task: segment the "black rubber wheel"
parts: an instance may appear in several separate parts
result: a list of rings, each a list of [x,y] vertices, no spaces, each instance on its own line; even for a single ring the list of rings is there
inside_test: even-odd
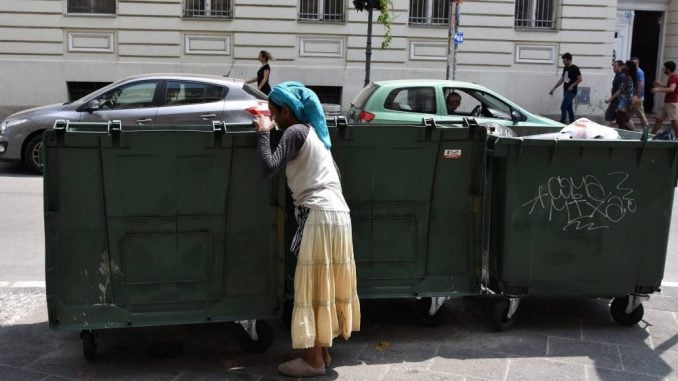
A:
[[[35,135],[29,140],[24,149],[24,162],[27,167],[31,170],[38,173],[42,173],[43,168],[43,164],[41,159],[42,143],[42,134],[40,133]]]
[[[285,300],[283,303],[282,309],[281,320],[282,324],[287,328],[291,327],[291,323],[293,308],[294,301],[292,300]]]
[[[94,361],[96,358],[96,352],[97,348],[96,339],[96,335],[94,331],[86,330],[80,331],[80,335],[82,346],[83,354],[84,358],[88,361]]]
[[[644,314],[644,309],[642,304],[638,305],[629,315],[625,311],[626,307],[629,301],[629,297],[628,296],[621,298],[614,298],[610,306],[610,312],[612,317],[614,321],[621,325],[627,326],[631,326],[637,324],[642,318]]]
[[[238,326],[239,338],[238,338],[241,348],[247,352],[252,353],[262,353],[272,344],[273,338],[273,329],[269,324],[260,320],[256,320],[256,329],[258,340],[254,341],[247,333],[243,327],[239,323]]]
[[[507,316],[509,309],[510,303],[508,299],[501,299],[494,304],[492,311],[492,319],[493,325],[496,330],[501,332],[506,331],[511,329],[515,323],[518,310],[509,318]]]
[[[429,313],[432,301],[433,298],[427,297],[416,300],[416,316],[418,324],[422,326],[429,327],[434,327],[438,326],[441,322],[441,315],[439,309],[434,315],[430,315]]]

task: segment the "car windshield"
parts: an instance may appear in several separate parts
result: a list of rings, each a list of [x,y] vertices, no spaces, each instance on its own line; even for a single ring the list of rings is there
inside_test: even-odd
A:
[[[359,93],[352,103],[352,105],[360,109],[363,109],[366,102],[370,97],[379,87],[378,85],[374,84],[370,84]]]

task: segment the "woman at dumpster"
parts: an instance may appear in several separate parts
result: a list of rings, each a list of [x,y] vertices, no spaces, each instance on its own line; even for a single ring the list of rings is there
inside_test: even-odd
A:
[[[261,66],[257,72],[257,76],[247,81],[247,83],[251,83],[256,82],[258,89],[268,95],[270,93],[271,89],[269,82],[270,72],[270,65],[267,63],[272,59],[272,55],[268,52],[264,50],[261,50],[258,56],[258,60],[261,64]]]
[[[285,82],[274,86],[269,95],[269,106],[271,117],[259,115],[254,119],[258,140],[257,149],[265,174],[270,176],[284,168],[295,207],[295,214],[299,227],[293,240],[291,250],[297,254],[294,284],[294,303],[291,322],[292,348],[304,349],[303,356],[279,365],[279,373],[294,377],[302,377],[323,375],[331,360],[329,350],[335,337],[341,336],[347,340],[353,331],[360,331],[360,311],[349,209],[343,196],[338,171],[330,151],[331,142],[321,104],[316,94],[299,82]],[[275,126],[285,130],[275,150],[271,151],[269,131]]]

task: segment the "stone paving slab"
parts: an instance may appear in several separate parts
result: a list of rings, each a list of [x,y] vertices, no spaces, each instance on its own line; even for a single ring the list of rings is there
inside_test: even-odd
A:
[[[321,380],[573,380],[678,380],[678,293],[665,290],[646,303],[644,319],[637,326],[623,327],[611,321],[607,299],[523,299],[514,329],[506,332],[494,332],[490,316],[492,300],[486,297],[453,298],[442,307],[440,325],[434,328],[417,326],[414,300],[362,300],[363,329],[348,341],[337,340],[333,348],[333,365]],[[276,365],[300,355],[291,349],[288,329],[278,320],[269,321],[275,333],[273,345],[263,354],[245,353],[238,344],[238,329],[232,322],[178,326],[105,330],[98,333],[97,361],[87,362],[83,357],[78,332],[52,331],[47,325],[44,288],[11,289],[0,288],[0,380],[41,380],[48,381],[79,380],[201,381],[222,380],[274,380],[287,379],[277,374]]]

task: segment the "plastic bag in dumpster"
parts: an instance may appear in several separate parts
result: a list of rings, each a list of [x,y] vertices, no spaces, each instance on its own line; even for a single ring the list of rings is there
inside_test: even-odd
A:
[[[575,139],[620,139],[619,133],[613,128],[601,125],[585,118],[580,118],[561,130],[561,133],[568,133]]]
[[[580,118],[556,133],[550,133],[527,136],[524,138],[531,139],[617,139],[621,139],[619,133],[613,128],[601,125],[585,118]]]

